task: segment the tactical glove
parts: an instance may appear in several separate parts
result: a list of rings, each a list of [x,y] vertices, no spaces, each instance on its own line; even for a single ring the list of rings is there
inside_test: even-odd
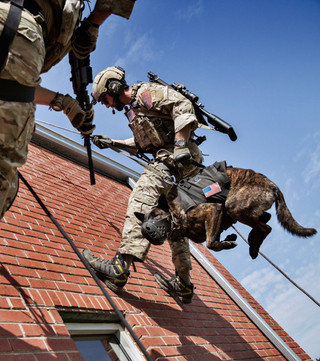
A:
[[[93,124],[94,116],[94,110],[92,107],[91,109],[86,111],[85,114],[85,118],[83,123],[78,129],[81,133],[83,135],[91,135],[95,129],[97,127]]]
[[[99,31],[99,25],[92,24],[86,17],[81,23],[80,27],[75,31],[75,37],[72,44],[72,49],[75,54],[79,59],[83,59],[89,56],[90,53],[95,50]]]
[[[50,109],[57,111],[62,111],[66,114],[70,121],[73,126],[84,134],[91,134],[96,127],[92,125],[93,119],[93,108],[86,112],[79,105],[78,101],[73,98],[68,94],[64,95],[58,92],[55,97],[50,104]],[[92,131],[89,130],[89,124]],[[83,125],[85,128],[81,129]]]
[[[97,0],[94,10],[97,11],[102,12],[107,11],[113,14],[129,19],[132,12],[134,6],[135,0]]]
[[[114,145],[114,141],[110,138],[104,135],[94,135],[92,138],[93,145],[94,143],[98,148],[103,149],[107,148],[113,145]]]

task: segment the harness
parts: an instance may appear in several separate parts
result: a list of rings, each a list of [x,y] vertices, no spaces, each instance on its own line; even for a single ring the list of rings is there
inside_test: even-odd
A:
[[[201,169],[197,175],[183,179],[178,183],[177,187],[178,195],[176,200],[179,201],[182,207],[186,212],[192,208],[202,203],[224,203],[228,195],[230,187],[230,181],[226,173],[226,165],[225,160],[221,162],[216,162],[212,165]]]
[[[18,28],[21,18],[21,12],[22,14],[24,0],[14,0],[10,1],[11,5],[9,11],[0,39],[0,47],[1,51],[0,56],[0,71],[2,71],[11,45]]]

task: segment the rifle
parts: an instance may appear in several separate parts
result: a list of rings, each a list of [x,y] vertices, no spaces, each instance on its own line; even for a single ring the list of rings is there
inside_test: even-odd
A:
[[[70,80],[72,81],[73,89],[77,99],[82,109],[86,111],[91,109],[92,107],[87,90],[87,85],[93,82],[92,73],[92,69],[90,65],[90,56],[84,59],[78,59],[75,55],[72,49],[69,53],[69,62],[71,66],[71,76]],[[84,145],[87,150],[89,171],[90,173],[90,181],[91,185],[95,185],[95,178],[92,157],[90,138],[90,135],[84,135]]]
[[[198,96],[186,89],[185,85],[179,84],[169,84],[161,79],[155,74],[151,72],[148,72],[148,77],[150,82],[154,82],[162,85],[167,86],[179,92],[192,102],[198,121],[204,125],[208,125],[207,122],[214,126],[215,130],[227,134],[232,141],[234,141],[238,138],[232,126],[217,116],[209,112],[204,109],[204,105],[198,102],[199,98]],[[204,115],[207,119],[207,121],[204,118]]]

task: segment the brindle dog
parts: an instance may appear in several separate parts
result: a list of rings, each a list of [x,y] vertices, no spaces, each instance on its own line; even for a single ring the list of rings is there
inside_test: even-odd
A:
[[[213,203],[203,203],[191,209],[186,213],[176,200],[167,200],[171,216],[176,225],[176,229],[169,237],[174,240],[182,236],[186,236],[196,243],[201,243],[205,241],[208,248],[216,251],[233,248],[237,245],[236,240],[237,236],[234,234],[229,235],[224,241],[220,241],[220,234],[238,221],[251,227],[248,239],[250,256],[254,259],[258,256],[259,249],[262,243],[272,229],[267,223],[272,216],[266,212],[275,203],[276,211],[278,220],[284,229],[296,236],[307,237],[314,235],[318,232],[313,228],[304,228],[295,221],[288,208],[285,202],[283,194],[276,184],[271,181],[265,176],[250,169],[232,168],[227,168],[227,174],[230,180],[230,189],[225,204]],[[161,216],[169,215],[165,207],[158,207],[150,213],[149,217],[153,218]]]

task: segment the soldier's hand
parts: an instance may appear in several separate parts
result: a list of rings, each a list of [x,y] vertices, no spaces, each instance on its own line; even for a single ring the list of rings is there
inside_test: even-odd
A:
[[[93,145],[94,143],[98,148],[103,149],[108,148],[114,144],[114,141],[110,138],[104,135],[94,135],[92,138]]]
[[[129,19],[133,9],[135,2],[135,0],[100,0],[98,1],[97,1],[95,6],[94,11],[103,12],[107,11],[113,14]]]
[[[68,94],[64,95],[58,92],[55,97],[50,104],[50,109],[57,111],[62,111],[66,114],[70,121],[73,126],[83,134],[91,134],[95,128],[93,124],[94,112],[92,107],[89,111],[84,111],[80,106],[79,102]]]
[[[64,114],[66,114],[70,121],[73,126],[77,129],[82,125],[85,119],[86,114],[84,110],[79,105],[78,101],[73,98],[68,94],[64,95],[60,93],[56,93],[55,97],[50,104],[50,109],[52,109],[56,111],[62,111],[63,109]]]
[[[81,23],[80,27],[75,31],[75,35],[74,40],[72,44],[72,49],[75,54],[79,59],[83,59],[89,56],[90,53],[96,49],[96,43],[99,31],[99,26],[91,23],[86,17]]]
[[[83,123],[78,129],[81,133],[83,135],[91,135],[95,129],[97,127],[93,124],[94,116],[94,110],[92,107],[91,109],[85,112],[85,118]]]

